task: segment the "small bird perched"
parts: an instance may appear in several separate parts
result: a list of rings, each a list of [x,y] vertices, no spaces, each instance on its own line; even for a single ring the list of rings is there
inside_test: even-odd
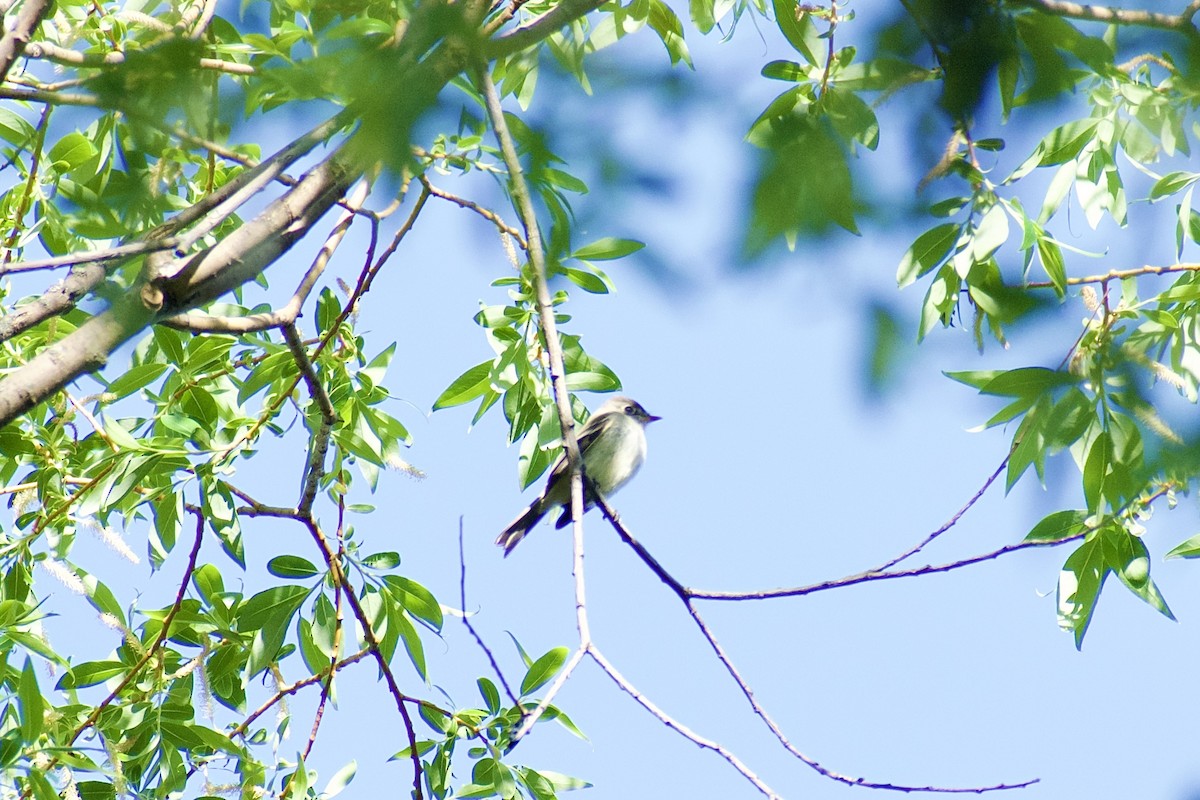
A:
[[[617,491],[635,475],[645,459],[647,448],[645,425],[662,418],[647,413],[640,404],[628,397],[619,396],[606,400],[586,422],[578,436],[578,444],[583,460],[587,482],[607,498]],[[554,464],[544,490],[497,538],[496,544],[504,548],[506,556],[545,515],[558,508],[563,508],[555,528],[562,528],[570,522],[570,481],[567,460],[565,451]],[[585,493],[585,511],[594,505],[594,493],[588,489]]]

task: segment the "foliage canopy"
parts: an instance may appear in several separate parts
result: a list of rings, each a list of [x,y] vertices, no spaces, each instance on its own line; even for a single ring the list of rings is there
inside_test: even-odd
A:
[[[402,720],[415,797],[554,797],[583,781],[512,762],[513,748],[539,718],[579,731],[552,698],[585,655],[622,682],[581,625],[579,648],[525,654],[521,679],[478,678],[479,704],[458,709],[433,698],[424,648],[454,607],[401,570],[401,553],[368,545],[351,524],[412,437],[388,407],[387,375],[396,347],[356,330],[357,311],[428,203],[446,200],[485,217],[499,232],[511,267],[493,281],[509,298],[475,315],[492,353],[456,378],[430,405],[504,414],[524,486],[542,476],[587,410],[574,393],[618,390],[618,374],[587,351],[560,307],[570,291],[611,292],[603,263],[637,253],[642,243],[607,235],[582,241],[572,206],[588,188],[530,121],[541,70],[558,69],[589,90],[588,70],[604,49],[635,33],[657,37],[673,66],[692,68],[682,14],[700,34],[733,33],[750,19],[775,25],[795,55],[763,64],[761,74],[785,87],[746,128],[759,154],[742,247],[749,258],[812,234],[861,230],[872,221],[865,178],[882,135],[878,104],[935,85],[945,146],[922,183],[938,195],[897,269],[898,286],[921,288],[919,339],[952,325],[971,325],[980,349],[1037,310],[1064,314],[1081,297],[1089,317],[1055,364],[950,373],[951,378],[1003,403],[987,424],[1014,430],[1004,475],[1008,488],[1063,450],[1078,464],[1080,503],[1054,512],[1003,551],[1069,544],[1058,585],[1058,621],[1081,644],[1108,576],[1169,617],[1141,532],[1153,507],[1191,489],[1200,471],[1193,427],[1176,422],[1175,396],[1194,404],[1200,388],[1200,265],[1183,260],[1200,239],[1189,158],[1197,130],[1197,2],[1174,14],[1036,0],[977,3],[912,0],[897,11],[772,0],[691,0],[685,12],[659,0],[279,2],[226,9],[215,1],[119,5],[69,0],[4,3],[7,32],[0,43],[0,141],[7,181],[0,199],[0,454],[0,484],[14,515],[0,532],[0,680],[7,702],[0,716],[0,787],[20,798],[164,797],[235,789],[242,796],[332,797],[354,777],[349,766],[318,789],[306,763],[318,725],[295,760],[275,755],[289,717],[271,727],[260,718],[291,693],[320,686],[322,710],[342,668],[372,658]],[[1068,209],[1077,207],[1090,227],[1126,227],[1131,202],[1159,203],[1174,218],[1176,262],[1089,273],[1086,254],[1063,242]],[[81,528],[97,531],[124,558],[138,558],[116,531],[147,522],[149,568],[180,570],[173,602],[151,609],[104,564],[82,563],[75,547]],[[42,571],[86,597],[121,642],[107,659],[90,661],[41,635],[47,591]],[[685,605],[763,721],[773,726],[698,614],[697,601],[796,595],[885,577],[945,529],[880,567],[821,586],[747,593],[697,592],[679,583],[613,519],[627,541]],[[248,495],[237,476],[275,437],[301,441],[305,456],[296,503],[280,507]],[[264,516],[291,521],[312,540],[307,554],[281,544],[258,591],[235,591],[247,534]],[[269,155],[243,135],[262,115],[299,109],[322,120]],[[441,185],[477,172],[492,175],[513,206],[500,212]],[[1002,122],[1044,126],[1026,157],[1001,172]],[[266,270],[311,243],[311,264],[290,295]],[[767,796],[775,793],[722,745],[700,738]],[[351,224],[371,231],[365,253],[338,251]],[[772,728],[783,747],[833,781],[863,783],[822,768]],[[1165,555],[1200,557],[1200,535]],[[219,543],[224,555],[200,558],[205,539]],[[266,675],[274,689],[257,698],[252,686]],[[297,320],[303,311],[316,323],[305,339]],[[313,231],[330,211],[338,217],[329,231]],[[417,680],[396,675],[406,660]]]

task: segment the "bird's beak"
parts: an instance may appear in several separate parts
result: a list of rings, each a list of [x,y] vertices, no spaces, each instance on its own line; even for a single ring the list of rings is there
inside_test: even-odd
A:
[[[661,420],[662,418],[661,416],[657,416],[648,414],[646,416],[646,425],[652,422]]]

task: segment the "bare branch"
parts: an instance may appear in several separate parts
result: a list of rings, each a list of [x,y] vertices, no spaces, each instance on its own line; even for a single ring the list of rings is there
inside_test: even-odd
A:
[[[299,680],[285,687],[280,687],[275,694],[262,704],[244,720],[227,733],[231,739],[237,736],[244,736],[254,722],[271,708],[286,697],[295,693],[305,687],[320,683],[328,676],[371,655],[371,648],[364,648],[356,653],[337,662],[332,667],[328,667],[315,674]]]
[[[475,212],[490,222],[503,233],[513,237],[518,243],[522,249],[527,250],[526,241],[519,230],[509,225],[496,213],[470,200],[445,191],[431,184],[426,175],[422,174],[419,179],[424,187],[431,195],[455,204],[465,209]]]
[[[695,606],[694,599],[717,599],[706,594],[687,588],[667,571],[633,536],[616,515],[603,497],[597,497],[597,503],[620,537],[639,557],[676,595],[684,605],[689,615],[749,704],[753,713],[760,719],[785,750],[822,776],[843,784],[868,788],[904,792],[955,793],[980,793],[1023,788],[1039,781],[1035,779],[1015,784],[999,784],[983,787],[959,787],[913,786],[871,781],[842,774],[828,768],[796,747],[757,699],[752,690]],[[892,574],[872,571],[863,575]],[[976,501],[978,495],[967,507]]]
[[[726,601],[754,600],[802,596],[828,590],[880,580],[890,580],[951,571],[1000,557],[1009,553],[1032,548],[1053,547],[1082,539],[1085,533],[1053,541],[1023,541],[968,558],[936,565],[928,565],[916,568],[880,572],[871,571],[806,586],[747,592],[735,592],[688,589],[691,598]]]
[[[684,725],[668,715],[630,683],[594,646],[589,646],[588,653],[607,675],[639,704],[662,723],[699,747],[713,751],[729,763],[763,794],[772,800],[781,800],[780,796],[766,784],[735,755],[719,743],[700,736]]]
[[[1065,285],[1103,284],[1110,281],[1146,275],[1162,275],[1167,274],[1200,271],[1200,263],[1183,263],[1163,266],[1146,265],[1141,267],[1122,270],[1111,270],[1106,274],[1077,277],[1069,277],[1064,281]],[[1042,282],[1031,282],[1023,285],[1027,288],[1054,288],[1054,284],[1048,281]]]
[[[524,711],[519,699],[512,689],[499,666],[492,651],[484,642],[471,623],[468,616],[466,598],[466,567],[465,558],[463,516],[459,517],[460,589],[460,608],[462,612],[462,621],[488,660],[494,673],[501,683],[512,705]]]
[[[965,513],[977,503],[1005,469],[1009,461],[1007,455],[979,489],[949,520],[929,534],[926,538],[908,550],[873,569],[868,572],[882,572],[906,560],[920,551],[937,538],[949,530],[958,523]]]
[[[48,318],[65,313],[103,281],[107,273],[103,266],[94,263],[72,269],[68,276],[54,285],[34,301],[19,306],[15,311],[0,317],[0,342],[5,341]]]
[[[7,86],[0,86],[0,99],[9,99],[35,103],[54,105],[66,105],[90,107],[102,107],[101,103],[95,96],[88,94],[72,94],[41,89],[26,89]]]
[[[335,251],[341,243],[350,225],[369,194],[370,186],[365,180],[345,203],[346,209],[342,214],[287,304],[281,308],[273,311],[243,316],[215,316],[200,312],[186,312],[165,318],[160,324],[196,333],[209,332],[244,333],[267,330],[293,323],[299,316],[304,304]]]
[[[355,594],[336,555],[329,545],[328,541],[314,520],[310,516],[303,521],[317,544],[330,571],[335,585],[339,587],[360,625],[365,639],[383,676],[403,721],[409,744],[410,755],[414,770],[413,795],[416,800],[423,800],[422,780],[422,766],[418,750],[415,729],[411,715],[405,705],[409,698],[400,690],[387,660],[384,656],[370,620]]]

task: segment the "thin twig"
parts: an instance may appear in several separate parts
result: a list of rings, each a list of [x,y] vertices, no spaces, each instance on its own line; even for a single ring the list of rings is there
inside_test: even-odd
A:
[[[527,249],[526,241],[519,230],[509,225],[496,213],[468,199],[460,197],[437,187],[430,183],[427,176],[423,174],[419,179],[421,183],[431,195],[455,204],[463,208],[474,212],[490,222],[501,232],[514,238],[523,250]]]
[[[0,80],[6,79],[13,65],[22,54],[34,32],[50,11],[52,4],[51,0],[24,0],[21,10],[11,26],[0,40]]]
[[[168,638],[171,624],[181,608],[191,576],[195,570],[200,549],[202,544],[205,518],[197,509],[194,540],[175,600],[167,614],[163,618],[160,629],[154,641],[141,658],[124,676],[118,684],[110,693],[74,731],[67,741],[72,745],[84,731],[94,725],[103,712],[140,673],[145,666],[158,652]]]
[[[603,497],[598,497],[597,504],[620,537],[638,556],[673,592],[684,605],[689,615],[751,707],[752,712],[759,718],[786,751],[824,777],[848,785],[903,792],[958,793],[980,793],[1022,788],[1037,782],[1038,778],[1016,784],[1000,784],[983,787],[955,787],[913,786],[882,782],[869,781],[863,778],[845,775],[826,767],[794,745],[764,707],[759,703],[752,690],[695,606],[694,599],[713,599],[686,587],[666,570],[631,533],[615,514]]]
[[[254,722],[271,708],[287,696],[294,694],[305,687],[320,683],[324,680],[327,674],[338,671],[371,655],[370,647],[362,650],[335,663],[332,668],[327,667],[315,674],[299,680],[285,687],[280,687],[275,694],[262,704],[244,720],[226,734],[232,739],[236,736],[244,736]]]
[[[780,800],[780,796],[742,762],[739,758],[718,742],[700,736],[684,725],[667,714],[631,684],[593,645],[588,650],[588,654],[613,681],[639,704],[662,723],[699,747],[713,751],[729,763],[763,794],[773,800]]]
[[[305,472],[304,482],[297,510],[303,516],[311,516],[311,511],[320,482],[325,473],[324,465],[332,430],[338,419],[331,400],[314,368],[294,323],[289,323],[283,327],[284,338],[306,384],[310,394],[320,413],[320,426],[314,433]]]
[[[975,494],[944,524],[932,532],[923,540],[911,548],[867,572],[883,572],[906,560],[920,551],[933,541],[956,525],[965,514],[969,510],[978,502],[990,487],[1004,471],[1009,461],[1007,455]]]
[[[1053,541],[1023,541],[967,558],[935,565],[928,565],[911,569],[880,572],[867,572],[806,586],[746,592],[738,592],[689,589],[689,594],[692,598],[724,601],[754,600],[804,596],[820,592],[874,581],[913,577],[923,575],[947,572],[998,558],[1009,553],[1032,548],[1054,547],[1081,539],[1086,535],[1082,533],[1077,535]]]
[[[462,612],[462,621],[480,648],[484,653],[494,673],[501,683],[513,706],[521,710],[524,717],[524,709],[515,693],[505,677],[491,649],[486,645],[469,620],[466,603],[466,572],[463,519],[460,515],[459,522],[460,587],[460,608]]]
[[[422,778],[423,770],[417,745],[416,732],[411,715],[405,705],[410,699],[400,689],[375,633],[370,620],[358,599],[337,557],[316,521],[310,516],[303,520],[331,572],[334,585],[339,587],[360,625],[365,639],[383,676],[403,721],[409,745],[410,757],[414,768],[413,793],[415,800],[423,800]]]
[[[1064,281],[1065,285],[1102,284],[1110,281],[1146,275],[1161,275],[1175,273],[1200,271],[1200,263],[1184,263],[1165,266],[1155,266],[1151,265],[1123,270],[1112,270],[1105,274],[1077,277],[1069,277]],[[1024,283],[1025,288],[1054,288],[1054,284],[1048,281]]]

